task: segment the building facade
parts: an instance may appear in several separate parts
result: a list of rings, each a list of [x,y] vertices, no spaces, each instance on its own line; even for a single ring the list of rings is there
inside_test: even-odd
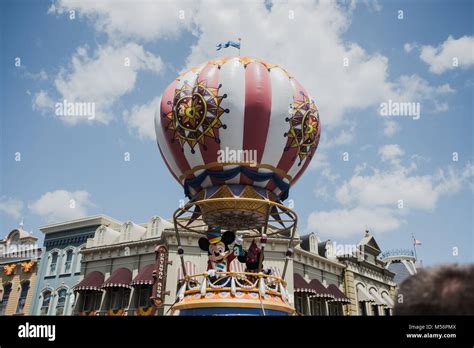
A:
[[[155,261],[155,247],[162,243],[162,234],[165,229],[172,227],[171,223],[159,217],[153,217],[149,222],[141,225],[129,221],[117,226],[108,226],[102,225],[98,227],[94,237],[88,239],[86,245],[81,251],[82,255],[83,270],[80,282],[73,288],[76,295],[74,310],[74,315],[107,315],[111,316],[132,315],[148,315],[163,314],[164,308],[157,310],[151,303],[150,298],[152,294],[153,276]]]
[[[180,257],[178,255],[178,244],[173,226],[170,222],[159,217],[153,217],[148,223],[140,224],[129,221],[121,225],[98,227],[94,236],[88,239],[86,244],[81,250],[83,266],[80,281],[72,288],[75,294],[74,315],[169,315],[183,277]],[[333,244],[329,241],[323,242],[314,234],[296,238],[293,245],[294,253],[288,263],[286,276],[287,290],[298,314],[307,315],[389,315],[396,284],[392,281],[394,274],[386,269],[383,262],[376,258],[381,251],[372,236],[365,236],[358,246],[366,251],[365,259],[353,261],[353,255],[338,255],[332,250]],[[187,275],[206,272],[208,257],[207,253],[199,248],[198,239],[203,236],[180,230],[181,245],[184,251],[184,262]],[[264,267],[277,275],[282,275],[288,243],[288,238],[268,238],[265,250]],[[164,266],[164,281],[159,285],[164,287],[163,306],[155,310],[150,300],[156,273],[157,246],[165,246],[166,254],[166,262]],[[244,265],[234,260],[230,268],[235,271],[244,271]],[[367,287],[368,297],[364,299],[356,290],[362,286]],[[359,310],[359,303],[364,303],[366,311]],[[244,248],[248,247],[251,241],[244,241]],[[372,309],[372,303],[378,308],[376,314]]]
[[[350,300],[350,304],[347,307],[347,315],[359,315],[363,316],[370,315],[376,316],[383,315],[391,315],[397,286],[394,280],[395,274],[386,268],[386,263],[378,258],[381,253],[380,248],[372,235],[367,230],[364,236],[357,246],[354,252],[337,257],[339,261],[345,265],[344,276],[344,281],[345,293]]]
[[[36,283],[39,258],[41,254],[41,250],[37,245],[37,238],[23,229],[23,223],[18,228],[14,229],[2,240],[0,240],[0,315],[21,315],[28,314],[31,304]]]
[[[73,312],[73,307],[75,300],[72,287],[77,284],[81,277],[82,257],[81,250],[85,245],[87,240],[94,237],[96,231],[99,226],[109,226],[113,228],[122,224],[113,219],[103,215],[98,215],[79,219],[40,227],[40,231],[44,234],[44,242],[40,265],[38,271],[36,284],[32,303],[30,310],[30,315],[71,315]]]
[[[334,257],[331,257],[332,253],[326,253],[322,248],[323,244],[316,234],[312,233],[301,237],[301,243],[295,248],[293,260],[294,278],[295,287],[294,292],[294,303],[297,313],[304,315],[344,315],[344,307],[348,301],[347,297],[342,293],[343,283],[343,274],[345,266]],[[330,243],[326,243],[330,247]]]

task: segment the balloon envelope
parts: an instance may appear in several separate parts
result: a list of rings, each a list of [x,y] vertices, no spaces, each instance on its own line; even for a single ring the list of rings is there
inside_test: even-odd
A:
[[[300,83],[283,68],[261,60],[245,57],[231,57],[207,62],[180,75],[167,87],[162,96],[160,110],[155,115],[155,127],[159,149],[168,168],[177,181],[184,187],[186,195],[191,198],[204,189],[226,185],[248,185],[271,192],[281,200],[286,199],[290,188],[305,171],[316,151],[320,137],[320,124],[318,111],[313,99]]]

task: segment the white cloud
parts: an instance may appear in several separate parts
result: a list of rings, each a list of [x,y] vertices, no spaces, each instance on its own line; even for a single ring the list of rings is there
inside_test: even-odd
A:
[[[158,73],[164,67],[160,58],[144,50],[142,46],[130,42],[124,46],[116,47],[111,46],[99,47],[90,57],[86,46],[79,47],[73,56],[69,69],[62,69],[54,81],[56,92],[59,96],[54,104],[61,103],[65,100],[69,102],[94,103],[95,109],[95,120],[107,124],[113,117],[110,108],[120,98],[134,89],[138,72],[142,70]],[[44,108],[51,111],[53,98],[44,91],[40,91],[35,97],[33,103],[36,108]],[[74,124],[88,119],[86,117],[59,117],[66,122]]]
[[[376,169],[372,175],[353,175],[350,180],[344,182],[342,186],[336,191],[336,198],[342,205],[372,207],[389,207],[398,208],[398,201],[403,199],[403,205],[404,209],[416,209],[428,211],[433,211],[442,195],[458,192],[464,183],[473,176],[473,166],[469,165],[461,172],[450,169],[446,175],[444,171],[440,171],[435,175],[410,175],[409,171],[405,168],[383,172]]]
[[[71,192],[64,190],[57,190],[52,192],[48,192],[44,194],[36,201],[29,204],[28,207],[33,213],[41,216],[49,223],[80,218],[88,215],[88,209],[95,206],[90,199],[90,194],[86,191],[77,191]]]
[[[455,39],[450,35],[445,42],[436,47],[431,46],[429,45],[421,46],[420,59],[429,65],[429,70],[436,74],[440,74],[448,70],[451,70],[460,67],[464,69],[471,67],[474,63],[474,36],[464,36],[458,39]]]
[[[345,114],[353,110],[374,107],[389,99],[398,100],[398,95],[407,96],[402,80],[390,81],[388,77],[388,59],[383,55],[367,53],[358,43],[344,41],[343,34],[349,29],[355,2],[347,5],[331,1],[272,2],[271,11],[266,8],[264,1],[228,2],[224,6],[218,1],[170,1],[154,3],[131,3],[104,1],[99,3],[66,0],[56,2],[50,12],[62,13],[69,9],[76,9],[93,22],[97,30],[107,33],[112,41],[130,37],[147,41],[177,36],[183,31],[191,32],[198,38],[186,60],[187,68],[215,58],[216,54],[227,55],[237,52],[228,50],[216,53],[214,48],[217,43],[242,37],[242,55],[255,56],[286,67],[306,88],[315,99],[321,113],[322,124],[329,127],[340,125]],[[431,100],[436,96],[424,93],[422,97]],[[180,11],[184,11],[184,19],[180,19]],[[348,67],[343,65],[345,58],[349,63]],[[418,93],[415,86],[411,93]],[[303,46],[305,54],[300,54]],[[374,9],[381,7],[376,3]],[[416,98],[408,95],[409,99]]]
[[[403,47],[405,52],[410,53],[413,49],[417,47],[416,44],[412,43],[405,43]]]
[[[431,86],[428,82],[417,75],[402,75],[397,81],[397,85],[391,96],[391,100],[411,102],[421,102],[426,100],[435,102],[437,97],[447,94],[454,93],[455,91],[449,84],[445,84],[438,86]]]
[[[102,32],[107,33],[110,37],[128,39],[132,39],[153,40],[159,38],[176,38],[184,30],[192,30],[192,17],[198,5],[198,1],[161,0],[156,2],[148,1],[121,1],[111,0],[91,1],[61,0],[56,2],[49,8],[49,13],[54,13],[62,15],[69,15],[68,10],[76,10],[80,16],[84,16],[93,21],[96,30]]]
[[[352,177],[348,180],[344,181],[340,187],[336,189],[334,195],[342,207],[327,211],[314,212],[308,217],[307,228],[316,231],[322,235],[333,235],[341,237],[347,237],[360,233],[365,226],[378,232],[385,232],[399,228],[408,214],[414,210],[434,211],[440,199],[445,196],[454,194],[460,191],[464,185],[473,190],[474,165],[469,163],[461,171],[450,168],[443,170],[439,169],[434,175],[417,175],[411,173],[417,167],[413,161],[408,167],[403,167],[399,161],[404,152],[398,145],[388,145],[380,149],[381,156],[396,165],[390,170],[384,171],[374,169],[372,174],[361,175],[365,167],[356,168]],[[325,190],[315,190],[316,195],[323,198],[332,196]]]
[[[381,233],[393,230],[398,229],[403,221],[394,210],[386,208],[376,208],[356,207],[351,209],[337,209],[329,211],[314,212],[309,215],[308,222],[308,228],[316,232],[322,236],[330,236],[333,238],[342,238],[360,235],[367,227],[371,230]]]
[[[127,110],[123,113],[125,121],[130,131],[135,133],[142,139],[147,139],[154,140],[156,136],[155,135],[154,116],[157,111],[159,112],[161,96],[155,98],[147,104],[141,105],[137,105],[133,106],[131,110]]]
[[[381,156],[382,161],[391,161],[395,160],[404,155],[404,152],[398,144],[389,144],[381,147],[378,152]]]
[[[383,131],[385,136],[390,137],[391,137],[396,134],[396,133],[399,129],[399,125],[394,121],[385,121],[384,125],[384,129]]]
[[[1,212],[15,219],[19,219],[20,218],[22,214],[22,210],[24,205],[22,201],[14,198],[10,198],[5,196],[1,196],[0,199],[0,212]]]
[[[375,171],[373,175],[355,175],[343,184],[336,192],[336,198],[341,204],[348,205],[359,205],[367,207],[374,207],[381,206],[396,207],[399,200],[403,200],[405,207],[429,210],[434,209],[439,196],[436,190],[431,176],[408,176],[404,171],[386,172]]]
[[[339,132],[340,133],[333,138],[332,138],[322,141],[321,140],[322,146],[327,149],[338,146],[350,144],[354,139],[355,130],[355,126],[351,126],[348,130],[344,129]],[[323,136],[324,138],[324,133]]]
[[[49,96],[47,92],[43,90],[40,90],[39,92],[35,94],[33,98],[32,103],[33,110],[38,110],[43,112],[47,110],[53,110],[54,108],[54,102]]]

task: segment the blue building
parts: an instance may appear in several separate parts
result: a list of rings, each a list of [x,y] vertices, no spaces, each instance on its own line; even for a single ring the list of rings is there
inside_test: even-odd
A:
[[[36,285],[30,311],[30,315],[71,315],[75,301],[73,287],[79,282],[81,271],[81,250],[85,245],[88,238],[93,238],[98,227],[103,225],[112,228],[118,228],[122,223],[105,215],[97,215],[84,218],[40,227],[41,232],[45,234],[43,251],[38,272]]]

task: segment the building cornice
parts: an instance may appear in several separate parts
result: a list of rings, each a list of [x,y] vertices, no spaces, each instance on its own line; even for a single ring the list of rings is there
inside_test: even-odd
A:
[[[42,226],[39,229],[45,234],[57,232],[65,230],[74,229],[92,226],[99,225],[103,225],[117,228],[121,226],[123,223],[110,217],[102,214],[99,215],[90,216],[74,220],[53,224]]]
[[[322,262],[327,263],[339,268],[344,269],[346,266],[342,263],[328,259],[319,255],[305,250],[300,247],[296,247],[294,250],[295,255],[299,253],[300,254],[305,256],[310,257],[320,262]]]
[[[134,241],[127,241],[119,243],[112,244],[93,247],[85,248],[81,249],[81,253],[85,255],[88,254],[92,254],[96,252],[111,251],[122,248],[126,247],[130,247],[139,246],[150,244],[158,244],[162,241],[161,237],[154,237],[152,238],[145,239]]]

